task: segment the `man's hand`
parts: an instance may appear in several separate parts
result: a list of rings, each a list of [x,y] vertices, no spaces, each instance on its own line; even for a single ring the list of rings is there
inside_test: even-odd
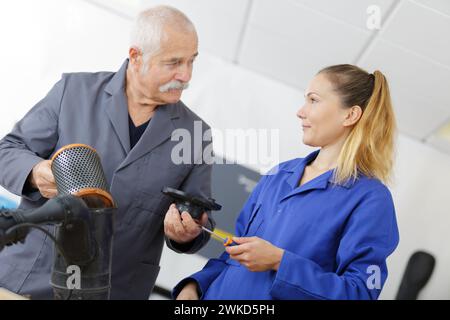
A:
[[[187,283],[176,298],[176,300],[199,300],[199,298],[197,290],[197,286],[196,282],[190,282],[188,283]]]
[[[256,272],[271,270],[277,271],[284,253],[284,250],[273,245],[269,242],[258,237],[233,237],[233,241],[239,245],[226,247],[226,251],[230,254],[230,258],[234,259],[251,271]]]
[[[164,230],[166,235],[172,240],[178,243],[186,243],[190,242],[196,238],[202,231],[200,225],[205,226],[208,220],[208,215],[204,212],[200,221],[194,220],[188,212],[182,212],[181,216],[174,203],[172,204],[166,214],[164,222]]]
[[[34,166],[30,175],[30,182],[33,187],[39,190],[42,196],[49,199],[53,198],[57,196],[57,190],[55,180],[53,174],[51,170],[51,160],[45,160],[40,162]]]

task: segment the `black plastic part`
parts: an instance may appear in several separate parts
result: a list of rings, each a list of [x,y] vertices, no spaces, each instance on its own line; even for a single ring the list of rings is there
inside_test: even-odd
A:
[[[117,208],[89,209],[82,199],[69,195],[61,195],[46,202],[43,206],[33,209],[0,210],[0,251],[4,246],[13,244],[26,239],[29,228],[12,229],[22,224],[49,225],[56,225],[56,240],[61,251],[55,249],[55,255],[51,278],[51,285],[53,286],[55,299],[79,300],[94,299],[109,299],[111,284],[111,267],[114,219]],[[80,271],[79,286],[72,286],[71,280],[75,279],[68,271],[68,267],[78,267]]]
[[[396,300],[417,300],[418,296],[420,292],[425,286],[428,282],[433,272],[436,262],[434,256],[429,253],[421,251],[417,251],[410,257],[401,282],[396,298]]]
[[[210,198],[205,198],[191,195],[183,191],[168,187],[165,187],[162,191],[162,193],[171,197],[174,199],[177,208],[180,212],[187,211],[191,215],[193,219],[200,219],[203,212],[208,211],[213,211],[221,210],[222,206],[216,203],[214,199]]]
[[[117,208],[106,208],[102,209],[89,209],[89,219],[84,221],[74,220],[56,228],[57,238],[62,248],[66,253],[68,261],[67,262],[56,250],[51,277],[51,284],[53,288],[55,300],[106,300],[110,299],[111,279],[112,250],[114,227],[114,218]],[[71,283],[72,274],[68,272],[68,266],[76,266],[80,268],[80,288],[68,288]]]
[[[82,200],[74,196],[68,195],[56,197],[48,201],[40,207],[35,209],[22,209],[0,210],[0,230],[4,230],[0,241],[5,245],[11,245],[25,240],[29,230],[28,228],[19,228],[12,232],[10,231],[13,227],[22,223],[43,224],[55,224],[62,223],[70,217],[75,216],[79,218],[89,215],[88,209]]]

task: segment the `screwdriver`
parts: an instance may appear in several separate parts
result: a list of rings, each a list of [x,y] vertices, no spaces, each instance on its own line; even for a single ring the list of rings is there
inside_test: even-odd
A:
[[[209,233],[217,240],[221,241],[225,247],[237,245],[238,244],[234,242],[231,237],[227,237],[225,238],[220,236],[216,233],[215,232],[210,230],[203,226],[200,227],[205,231]]]

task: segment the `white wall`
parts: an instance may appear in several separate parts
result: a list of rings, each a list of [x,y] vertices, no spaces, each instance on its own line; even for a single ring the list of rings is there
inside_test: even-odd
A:
[[[398,142],[398,157],[395,169],[396,183],[391,189],[393,194],[397,212],[400,231],[400,245],[389,261],[390,273],[390,279],[381,297],[389,299],[394,296],[409,256],[416,250],[425,250],[436,256],[436,265],[434,273],[430,281],[421,294],[422,299],[450,299],[450,275],[448,271],[450,267],[450,252],[448,248],[450,237],[449,233],[450,221],[450,156],[435,150],[428,146],[401,135]]]
[[[84,1],[76,0],[59,1],[55,0],[17,0],[8,2],[9,10],[0,10],[0,67],[4,76],[0,78],[0,136],[6,134],[17,120],[42,97],[58,79],[62,72],[116,70],[126,56],[128,33],[131,22]],[[437,256],[436,272],[420,298],[450,299],[450,274],[445,270],[450,270],[450,254],[446,247],[449,242],[450,206],[448,199],[450,184],[450,157],[401,134],[398,143],[398,160],[396,166],[396,183],[391,189],[394,196],[399,222],[401,239],[399,247],[389,260],[390,276],[382,296],[385,300],[393,298],[409,255],[416,249],[426,249]],[[183,100],[210,124],[215,128],[276,128],[280,130],[280,161],[306,155],[311,149],[301,144],[301,130],[295,113],[302,102],[303,92],[232,64],[205,52],[201,52],[194,74],[191,88],[185,92]],[[205,261],[200,257],[180,256],[165,250],[161,264],[162,268],[158,283],[170,287],[190,272],[189,267],[195,272]],[[254,165],[248,165],[256,169],[261,169]]]

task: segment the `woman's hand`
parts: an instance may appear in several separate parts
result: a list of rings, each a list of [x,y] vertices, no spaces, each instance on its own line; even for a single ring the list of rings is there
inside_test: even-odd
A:
[[[197,290],[197,283],[195,282],[188,282],[180,292],[176,298],[176,300],[199,300],[199,298]]]
[[[233,241],[239,245],[231,246],[226,248],[227,253],[229,253],[231,258],[237,261],[251,271],[258,272],[270,270],[274,270],[277,271],[283,255],[284,254],[284,250],[273,245],[269,242],[258,237],[233,237]]]

